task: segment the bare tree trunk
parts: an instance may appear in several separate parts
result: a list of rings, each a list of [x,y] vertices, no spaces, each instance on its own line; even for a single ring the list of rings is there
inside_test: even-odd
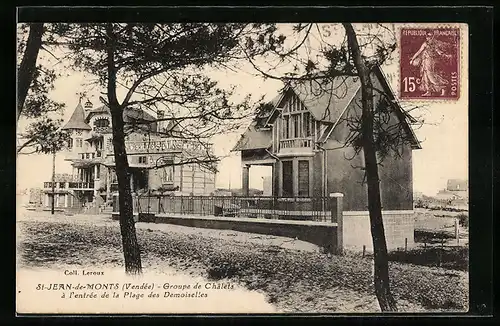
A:
[[[52,154],[53,154],[52,171],[52,195],[51,210],[51,214],[54,215],[55,211],[55,181],[56,163],[56,151],[54,150]]]
[[[347,35],[349,48],[361,82],[362,100],[362,140],[368,189],[368,206],[370,219],[372,239],[374,251],[374,282],[376,295],[382,311],[397,311],[397,307],[396,302],[390,290],[387,247],[383,223],[378,170],[376,151],[374,144],[373,119],[373,92],[372,83],[370,77],[370,72],[363,59],[360,50],[355,31],[350,23],[343,23]]]
[[[42,44],[42,39],[44,24],[42,23],[29,23],[30,30],[23,57],[18,70],[17,80],[18,78],[17,103],[17,120],[19,120],[29,88],[31,84],[36,67],[37,57]]]
[[[113,144],[117,178],[119,190],[119,203],[120,225],[126,272],[128,274],[142,274],[142,267],[140,251],[137,239],[135,224],[133,216],[133,210],[128,160],[125,145],[125,139],[123,113],[123,108],[118,102],[116,95],[116,72],[114,54],[114,43],[115,39],[111,24],[108,24],[106,30],[108,36],[107,53],[107,68],[108,72],[107,91],[108,98],[112,119]]]

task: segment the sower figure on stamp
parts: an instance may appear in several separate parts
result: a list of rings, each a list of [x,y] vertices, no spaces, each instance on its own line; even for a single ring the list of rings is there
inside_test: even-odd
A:
[[[444,58],[448,60],[453,56],[447,54],[445,48],[449,47],[450,44],[436,39],[432,33],[427,33],[426,39],[422,44],[420,48],[413,56],[410,61],[410,64],[416,66],[420,66],[420,75],[421,79],[420,90],[426,92],[421,96],[429,96],[433,93],[440,93],[441,96],[444,96],[449,81],[442,76],[436,69],[436,64],[440,59]]]

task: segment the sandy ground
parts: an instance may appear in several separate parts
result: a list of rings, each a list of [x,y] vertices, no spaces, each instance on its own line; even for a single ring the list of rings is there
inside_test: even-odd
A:
[[[375,296],[367,293],[341,287],[328,288],[308,281],[305,274],[304,281],[291,284],[284,296],[280,295],[276,297],[276,293],[283,293],[282,289],[273,290],[273,286],[280,287],[280,283],[272,280],[266,286],[267,290],[266,297],[267,302],[272,304],[272,308],[265,306],[265,302],[260,304],[266,307],[267,311],[299,313],[304,312],[344,313],[369,312],[379,312],[378,304]],[[217,230],[194,228],[174,225],[146,223],[136,223],[137,229],[153,233],[169,233],[177,236],[190,237],[197,236],[214,239],[223,243],[232,242],[248,246],[255,245],[265,245],[271,250],[273,248],[290,250],[296,252],[319,253],[320,249],[315,245],[305,242],[288,238],[224,230]],[[97,227],[115,227],[119,224],[106,215],[80,215],[68,216],[60,214],[52,216],[48,213],[29,213],[19,214],[18,220],[20,225],[24,221],[38,221],[56,223],[70,223],[84,226]],[[179,273],[193,277],[206,277],[206,272],[201,265],[181,262],[171,263],[177,258],[161,258],[145,255],[143,262],[144,270],[172,270],[170,266],[175,265]],[[122,253],[114,248],[94,246],[91,252],[85,254],[92,257],[105,256],[111,267],[122,260]],[[399,299],[398,302],[399,312],[423,312],[428,311],[418,304]],[[73,263],[77,264],[83,257],[75,252]],[[18,242],[27,241],[18,231]],[[251,290],[252,286],[247,283],[246,288]],[[255,279],[256,283],[263,281]],[[162,262],[167,265],[161,266]]]

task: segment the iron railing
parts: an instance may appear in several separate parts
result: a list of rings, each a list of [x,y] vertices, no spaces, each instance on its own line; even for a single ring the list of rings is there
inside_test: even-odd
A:
[[[327,222],[331,221],[330,198],[326,197],[292,197],[288,198],[278,197],[267,197],[263,196],[255,197],[223,196],[150,196],[144,195],[133,197],[133,203],[134,211],[140,213],[173,214],[207,216],[216,216],[239,217],[292,220],[306,220],[323,222]]]

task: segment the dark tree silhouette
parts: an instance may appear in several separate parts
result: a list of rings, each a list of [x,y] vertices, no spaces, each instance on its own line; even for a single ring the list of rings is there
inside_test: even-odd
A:
[[[127,133],[134,130],[148,131],[151,123],[139,115],[146,109],[157,111],[161,108],[167,111],[164,117],[155,121],[170,121],[179,126],[180,132],[170,136],[197,142],[208,151],[205,158],[187,157],[182,164],[195,161],[209,164],[218,158],[210,154],[208,140],[213,136],[236,127],[239,121],[247,115],[248,98],[241,103],[233,103],[230,99],[233,91],[221,88],[205,74],[205,69],[226,67],[230,61],[244,58],[240,46],[243,40],[254,40],[254,57],[266,50],[258,45],[274,37],[275,27],[271,24],[222,24],[200,23],[164,24],[128,24],[108,23],[104,24],[70,24],[63,28],[60,39],[54,38],[53,43],[64,44],[69,50],[69,57],[76,68],[94,74],[98,79],[98,83],[107,90],[100,99],[111,110],[114,154],[119,191],[120,224],[126,272],[132,274],[142,273],[140,252],[133,217],[129,170],[125,142]],[[123,117],[124,109],[139,108],[139,114],[126,124]],[[119,99],[118,88],[126,91],[123,99]],[[281,40],[277,39],[272,42],[278,47]]]

